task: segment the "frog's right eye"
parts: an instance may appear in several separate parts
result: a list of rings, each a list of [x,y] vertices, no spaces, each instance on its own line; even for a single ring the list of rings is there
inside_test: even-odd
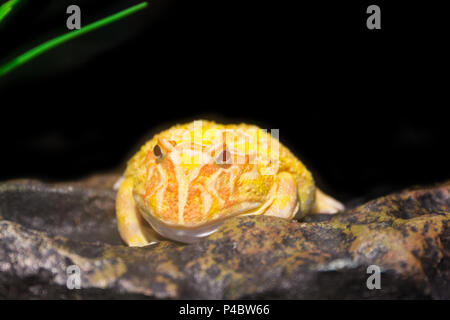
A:
[[[226,165],[230,164],[231,156],[230,152],[226,149],[222,150],[217,156],[215,160],[218,165]]]
[[[153,149],[153,151],[154,155],[157,160],[161,160],[163,157],[164,156],[161,148],[159,145],[155,145]]]

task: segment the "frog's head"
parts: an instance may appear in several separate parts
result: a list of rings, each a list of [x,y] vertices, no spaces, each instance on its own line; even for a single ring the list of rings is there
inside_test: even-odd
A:
[[[129,166],[134,179],[133,195],[142,215],[158,232],[171,238],[181,238],[185,241],[187,236],[199,237],[211,232],[226,218],[238,215],[262,213],[270,204],[273,199],[276,171],[278,142],[263,130],[256,127],[245,125],[241,128],[236,126],[231,130],[225,126],[205,121],[197,121],[186,126],[179,126],[158,134],[144,146],[139,154]]]

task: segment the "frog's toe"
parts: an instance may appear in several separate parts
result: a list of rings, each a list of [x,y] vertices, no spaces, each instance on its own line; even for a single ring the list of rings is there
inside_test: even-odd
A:
[[[299,201],[297,189],[297,184],[295,179],[290,173],[282,172],[277,175],[277,188],[273,202],[264,214],[271,216],[276,216],[281,218],[290,219],[294,217],[299,208]]]
[[[130,177],[121,182],[121,184],[118,193],[116,203],[116,210],[119,233],[124,242],[129,246],[141,247],[153,244],[158,242],[158,237],[152,229],[146,225],[138,210],[132,193],[133,187],[133,181]]]

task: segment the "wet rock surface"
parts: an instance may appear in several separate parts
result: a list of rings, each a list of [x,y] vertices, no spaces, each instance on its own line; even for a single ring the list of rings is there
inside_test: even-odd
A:
[[[195,244],[185,245],[168,241],[144,248],[129,248],[123,245],[117,232],[114,209],[116,192],[111,188],[118,176],[96,176],[83,182],[52,185],[28,180],[14,181],[0,184],[0,298],[133,298],[234,299],[245,298],[298,299],[399,298],[450,299],[450,183],[432,187],[409,190],[376,199],[336,216],[324,215],[311,216],[304,221],[287,221],[272,217],[242,217],[230,219],[213,235]],[[76,264],[81,270],[81,289],[69,290],[67,268]],[[373,273],[366,273],[369,265],[380,266],[381,289],[368,290],[366,282]]]

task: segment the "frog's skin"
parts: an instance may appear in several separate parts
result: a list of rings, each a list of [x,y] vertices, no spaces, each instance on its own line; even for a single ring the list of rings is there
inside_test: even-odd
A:
[[[119,231],[122,238],[129,246],[144,246],[158,241],[161,237],[187,243],[193,242],[214,232],[226,218],[242,215],[269,215],[287,219],[298,218],[311,213],[335,213],[345,209],[342,204],[321,192],[315,185],[311,174],[302,163],[285,147],[269,133],[255,126],[245,124],[233,125],[223,125],[208,121],[197,121],[186,124],[177,125],[156,135],[142,147],[130,160],[119,187],[116,204]]]

